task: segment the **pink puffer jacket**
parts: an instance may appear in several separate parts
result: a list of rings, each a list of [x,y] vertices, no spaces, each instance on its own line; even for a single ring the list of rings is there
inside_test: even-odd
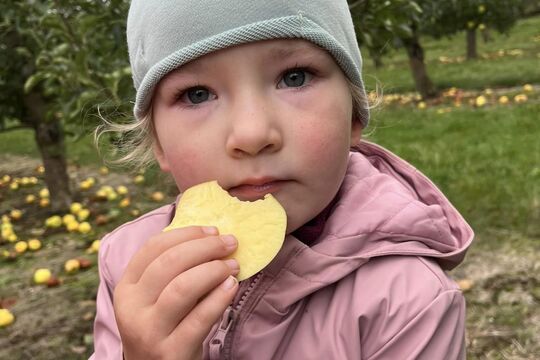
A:
[[[457,211],[428,179],[398,157],[375,144],[363,143],[356,152],[351,152],[348,170],[334,206],[320,237],[308,247],[290,234],[276,258],[261,272],[240,284],[240,289],[233,303],[225,312],[221,322],[215,325],[204,344],[204,359],[430,359],[464,359],[465,301],[457,286],[443,270],[452,268],[461,262],[473,237],[473,232]],[[112,292],[130,259],[149,237],[159,232],[171,222],[175,208],[174,204],[156,210],[118,228],[103,239],[99,256],[100,285],[98,293],[94,338],[95,352],[91,359],[122,359],[122,350],[112,306]]]

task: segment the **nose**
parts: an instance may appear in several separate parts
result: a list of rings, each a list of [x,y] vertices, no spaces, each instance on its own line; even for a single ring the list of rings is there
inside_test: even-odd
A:
[[[271,110],[272,106],[268,100],[264,95],[257,95],[252,93],[233,105],[231,113],[230,129],[226,144],[226,149],[227,153],[236,158],[246,157],[276,152],[282,147],[283,143],[282,130],[276,113]]]

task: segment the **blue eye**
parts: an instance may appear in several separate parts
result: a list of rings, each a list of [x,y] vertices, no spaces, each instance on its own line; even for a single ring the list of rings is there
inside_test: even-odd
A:
[[[290,87],[299,87],[303,85],[305,81],[306,78],[305,73],[303,70],[295,70],[286,73],[283,79],[285,84]]]
[[[190,102],[194,104],[199,104],[206,101],[210,98],[210,93],[207,88],[200,87],[196,87],[194,88],[188,89],[185,94],[186,94]]]
[[[312,72],[306,69],[302,68],[294,68],[288,70],[284,72],[282,77],[278,85],[278,88],[298,88],[306,86],[311,80],[313,76]]]

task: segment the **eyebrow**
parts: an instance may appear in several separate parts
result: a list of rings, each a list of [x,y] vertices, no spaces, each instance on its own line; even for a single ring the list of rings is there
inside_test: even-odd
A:
[[[265,56],[265,63],[275,63],[297,56],[319,57],[322,55],[321,51],[326,51],[326,50],[314,44],[294,43],[296,44],[279,45],[275,45],[267,50],[265,50],[267,56]],[[190,72],[202,72],[208,65],[203,61],[196,61],[187,63]],[[174,70],[173,74],[174,78],[178,79],[187,76],[185,71],[186,67],[182,67]]]
[[[321,55],[316,51],[312,51],[317,48],[304,44],[293,44],[295,45],[281,46],[276,46],[272,48],[267,51],[268,57],[268,62],[278,61],[287,59],[293,57],[297,55],[302,55],[306,54],[306,52],[311,50],[310,56],[316,56]]]

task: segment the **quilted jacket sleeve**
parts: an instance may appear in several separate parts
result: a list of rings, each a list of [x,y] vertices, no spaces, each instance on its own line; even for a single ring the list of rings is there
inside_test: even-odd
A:
[[[107,269],[107,265],[105,260],[108,248],[106,242],[103,241],[99,253],[99,259],[98,263],[100,284],[98,289],[96,306],[97,306],[96,316],[94,324],[94,354],[89,358],[92,360],[119,360],[123,359],[121,341],[115,318],[113,304],[113,286]]]
[[[434,359],[457,360],[465,359],[465,300],[460,290],[448,290],[438,295],[429,305],[406,324],[401,330],[374,353],[367,357],[370,360],[395,359]]]

